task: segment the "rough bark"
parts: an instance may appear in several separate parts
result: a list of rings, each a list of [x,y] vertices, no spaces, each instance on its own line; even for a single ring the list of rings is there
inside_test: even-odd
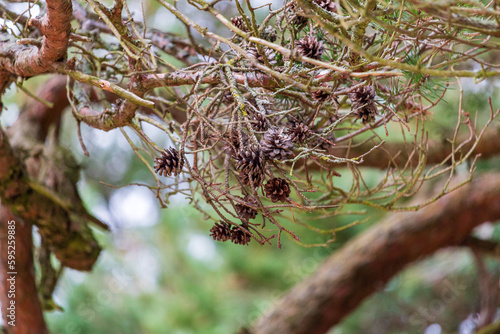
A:
[[[60,75],[49,79],[37,93],[41,98],[53,103],[53,109],[33,99],[28,102],[16,123],[8,129],[9,141],[4,132],[0,129],[0,199],[17,215],[38,227],[39,232],[56,256],[67,267],[82,270],[90,270],[99,255],[100,249],[88,225],[88,221],[99,222],[85,211],[75,187],[78,177],[78,167],[70,156],[70,152],[64,151],[57,147],[48,148],[44,143],[51,126],[58,127],[62,113],[68,104],[65,88],[66,79]],[[43,185],[69,203],[58,202],[56,198],[32,189],[33,182]],[[39,174],[44,170],[49,173]]]
[[[0,69],[22,77],[29,77],[41,74],[49,71],[54,63],[61,60],[65,57],[68,45],[71,30],[72,8],[71,0],[46,0],[47,13],[41,18],[30,19],[29,24],[38,28],[44,36],[42,40],[41,46],[19,44],[16,38],[7,34],[0,34],[0,54],[4,55],[0,59]]]
[[[36,286],[34,271],[33,260],[32,226],[14,217],[10,211],[0,205],[0,300],[2,307],[2,314],[5,328],[8,334],[21,334],[32,333],[43,334],[48,333],[44,320]],[[10,269],[7,265],[8,247],[7,243],[8,229],[8,221],[15,221],[15,265],[14,269]],[[10,326],[9,322],[13,319],[6,316],[11,313],[7,309],[11,304],[12,299],[15,303],[15,326]],[[15,277],[15,298],[9,298],[9,291],[12,291],[10,281],[6,280],[13,277]],[[15,275],[6,274],[9,272],[16,272]]]
[[[381,287],[408,264],[418,259],[430,255],[440,248],[462,244],[475,226],[487,221],[494,221],[500,219],[500,176],[496,174],[487,174],[421,210],[415,213],[400,213],[391,215],[384,221],[374,226],[350,242],[325,261],[313,275],[295,287],[288,293],[267,313],[258,320],[251,332],[255,334],[278,334],[282,333],[293,334],[305,333],[312,334],[325,333],[352,311],[368,296]]]
[[[64,265],[81,270],[89,270],[97,258],[100,249],[86,224],[90,221],[99,222],[86,212],[79,197],[75,186],[78,179],[78,168],[72,159],[58,163],[53,159],[61,156],[45,155],[49,152],[61,153],[61,149],[56,146],[47,150],[46,140],[51,127],[59,128],[63,111],[68,105],[66,90],[66,78],[62,76],[53,76],[37,91],[37,96],[53,104],[52,108],[34,99],[29,100],[15,124],[6,131],[9,137],[9,143],[3,140],[0,150],[0,183],[0,197],[4,197],[4,206],[0,205],[0,236],[2,236],[2,265],[6,264],[3,258],[7,253],[4,249],[4,237],[7,227],[7,221],[13,219],[7,204],[19,213],[25,220],[16,217],[16,243],[17,247],[16,266],[17,275],[16,280],[16,327],[7,326],[8,333],[47,333],[39,300],[39,295],[33,273],[33,260],[31,235],[32,223],[37,224],[43,243],[49,244],[49,249],[54,252]],[[73,212],[66,207],[62,207],[52,199],[32,190],[28,181],[36,180],[53,191],[57,192],[66,200],[71,199]],[[5,288],[2,292],[2,305],[7,305],[8,301]],[[1,275],[6,276],[6,267],[0,266]],[[13,145],[14,150],[9,150],[8,143]],[[1,191],[13,189],[14,193]],[[42,170],[48,170],[48,174],[44,174]],[[52,296],[45,296],[46,300]]]
[[[29,184],[26,170],[24,165],[15,155],[4,132],[0,129],[0,196],[3,204],[7,206],[17,215],[27,222],[36,225],[41,236],[51,245],[51,249],[64,266],[79,270],[90,270],[97,259],[100,249],[88,225],[71,219],[70,214],[67,209],[51,198],[34,190]]]

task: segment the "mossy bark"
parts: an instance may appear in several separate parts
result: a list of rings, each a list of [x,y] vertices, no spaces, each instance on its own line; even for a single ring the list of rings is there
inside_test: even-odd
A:
[[[50,246],[55,255],[64,266],[79,270],[90,270],[97,259],[100,252],[100,248],[87,223],[72,220],[67,210],[59,205],[51,199],[33,190],[28,183],[28,179],[24,164],[15,156],[4,132],[0,129],[0,196],[3,205],[8,206],[14,214],[20,217],[26,222],[37,226],[38,231]]]

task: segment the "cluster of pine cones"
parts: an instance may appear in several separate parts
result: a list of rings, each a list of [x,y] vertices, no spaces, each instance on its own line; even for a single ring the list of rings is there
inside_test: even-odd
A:
[[[326,150],[334,144],[335,138],[333,133],[325,137],[319,136],[302,121],[292,117],[287,127],[271,126],[266,116],[260,113],[255,113],[250,116],[250,125],[257,135],[261,137],[260,142],[256,142],[256,137],[252,140],[250,135],[242,129],[235,128],[227,133],[222,140],[225,144],[225,148],[232,158],[237,172],[237,179],[241,183],[242,189],[246,186],[255,189],[263,186],[263,194],[273,202],[290,202],[291,187],[287,179],[274,177],[267,166],[271,162],[280,162],[294,157],[293,145],[306,145],[310,148],[317,150]],[[215,240],[222,241],[230,240],[237,244],[248,244],[251,238],[248,229],[248,221],[257,217],[259,203],[253,195],[246,195],[241,201],[249,205],[239,203],[234,206],[237,217],[243,222],[239,228],[222,221],[215,224],[211,231],[211,235]],[[351,91],[348,96],[351,101],[351,113],[364,123],[370,122],[377,114],[377,109],[375,103],[375,90],[373,86],[361,86]],[[161,176],[178,176],[181,172],[185,161],[181,153],[171,146],[155,159],[154,170]],[[318,99],[325,99],[323,90],[318,92]],[[271,175],[265,184],[266,175]],[[253,191],[244,191],[248,193]]]
[[[232,154],[235,160],[235,166],[239,173],[239,177],[242,183],[248,186],[257,187],[261,185],[264,178],[266,161],[278,160],[279,161],[285,160],[293,154],[292,147],[293,147],[292,136],[282,128],[274,127],[270,127],[264,134],[259,145],[249,143],[250,139],[246,135],[242,135],[241,144],[235,145],[240,148],[237,150],[231,148]],[[308,131],[307,126],[299,129]],[[282,200],[287,201],[286,198]],[[238,137],[238,135],[233,137]]]
[[[224,242],[229,240],[236,244],[248,244],[253,235],[249,230],[257,223],[249,223],[260,213],[269,219],[269,215],[261,202],[260,193],[274,203],[291,203],[291,186],[298,187],[285,174],[279,164],[285,164],[295,158],[294,146],[327,153],[335,143],[335,137],[331,128],[326,134],[323,129],[339,118],[336,112],[332,118],[319,126],[312,114],[290,113],[285,116],[269,116],[270,110],[266,107],[256,107],[257,103],[248,93],[244,99],[245,105],[249,104],[256,108],[248,108],[245,114],[233,119],[233,125],[226,126],[210,138],[216,140],[213,146],[220,154],[212,155],[226,158],[224,166],[235,172],[233,178],[226,174],[227,185],[236,178],[234,189],[241,189],[242,194],[238,201],[231,199],[231,215],[241,221],[241,225],[235,225],[225,218],[214,225],[210,231],[210,236],[215,240]],[[351,115],[363,123],[371,123],[378,114],[375,102],[376,93],[374,86],[366,85],[351,89],[347,96],[351,102]],[[306,32],[294,42],[296,52],[304,57],[320,60],[329,46],[328,42],[319,34],[313,34],[313,30]],[[183,155],[172,147],[164,151],[155,161],[154,171],[163,176],[177,176],[182,170],[185,161]],[[283,64],[275,66],[279,60],[274,50],[252,44],[240,38],[241,45],[249,56],[258,62],[279,71]],[[298,33],[308,21],[298,5],[292,0],[287,3],[284,13],[287,17],[287,22],[292,24],[293,30]],[[333,88],[325,83],[321,83],[310,92],[310,98],[317,106],[316,114],[327,100],[332,100],[338,105],[338,99],[332,94]],[[245,32],[253,31],[250,18],[238,16],[231,19],[232,25]],[[315,4],[327,12],[338,13],[338,8],[333,0],[314,0]],[[221,102],[231,110],[235,108],[236,97],[228,91],[221,93]],[[259,29],[260,37],[274,42],[277,37],[274,28]],[[278,169],[283,178],[274,175]],[[284,109],[279,105],[277,114]],[[298,66],[307,69],[309,65],[302,65]],[[246,90],[239,86],[242,90],[241,95]],[[218,147],[217,141],[223,145]],[[266,103],[272,104],[271,99]]]
[[[348,96],[352,103],[353,115],[357,119],[361,119],[363,123],[370,123],[378,113],[374,100],[375,98],[375,90],[373,86],[364,86],[351,92]],[[326,49],[323,41],[309,31],[306,35],[295,41],[295,50],[302,56],[314,59],[320,60]],[[249,44],[243,41],[243,46],[246,46],[246,50],[249,56],[262,64],[266,63],[272,66],[276,64],[276,52],[261,45],[259,50],[254,44]],[[308,22],[308,18],[304,16],[301,8],[297,4],[295,0],[292,0],[287,3],[285,12],[288,17],[287,21],[291,23],[295,30],[298,31]],[[313,0],[313,2],[323,10],[335,14],[339,12],[337,5],[334,0]],[[247,17],[237,16],[230,19],[232,24],[242,31],[249,32],[248,24],[251,20]],[[319,102],[324,102],[333,97],[326,86],[324,90],[316,90],[311,93],[312,99]],[[254,121],[256,131],[262,131],[266,124],[262,115],[257,115]],[[268,35],[272,36],[271,40],[273,43],[276,38],[276,34],[269,34],[260,37],[269,40]],[[278,72],[281,69],[277,68]]]
[[[228,240],[236,244],[247,245],[251,241],[251,237],[248,231],[248,225],[244,224],[240,225],[240,227],[233,226],[225,222],[222,221],[214,224],[210,231],[210,236],[215,240],[224,242]]]
[[[325,51],[323,41],[319,40],[316,36],[309,34],[296,41],[295,45],[296,49],[300,55],[314,59],[320,59]],[[246,49],[249,55],[260,63],[266,63],[266,61],[271,65],[277,64],[275,51],[261,46],[260,52],[255,45],[251,45]],[[300,14],[300,9],[293,0],[288,6],[288,12],[289,20],[296,29],[299,30],[307,23],[308,19]],[[250,30],[247,24],[250,22],[249,18],[240,16],[231,17],[231,23],[237,28],[245,32],[249,32]],[[336,13],[337,11],[337,6],[335,2],[331,0],[314,0],[314,3],[326,11]],[[263,30],[260,37],[273,42],[277,39],[275,30],[273,27],[268,27]]]

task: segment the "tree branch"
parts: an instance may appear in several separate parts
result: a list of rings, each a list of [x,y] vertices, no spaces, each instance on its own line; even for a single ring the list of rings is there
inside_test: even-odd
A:
[[[42,44],[40,48],[36,46],[19,44],[18,40],[13,36],[3,33],[0,42],[0,54],[5,56],[0,58],[0,69],[22,77],[30,77],[50,71],[52,64],[63,59],[66,54],[70,35],[72,14],[72,6],[70,0],[46,0],[47,12],[42,18],[35,18],[30,20],[28,24],[38,27],[43,35]]]
[[[386,142],[380,149],[374,150],[369,154],[363,157],[363,162],[362,166],[383,169],[393,166],[404,166],[407,162],[411,165],[418,165],[419,154],[411,154],[415,146],[414,144],[389,142]],[[473,152],[475,155],[480,154],[482,159],[487,159],[500,153],[500,128],[493,127],[486,130],[477,144]],[[427,165],[439,164],[446,160],[446,163],[451,163],[452,159],[446,159],[451,156],[452,147],[451,142],[434,140],[429,142],[427,146],[426,161]],[[356,157],[366,153],[373,148],[374,144],[371,140],[360,145],[349,148],[333,147],[327,153],[337,156]],[[459,151],[455,153],[455,159],[458,160],[468,152],[476,142],[469,140]],[[468,134],[457,138],[456,143],[466,142],[471,135]],[[445,136],[444,138],[450,138]]]
[[[12,334],[36,333],[43,334],[48,333],[44,320],[40,303],[38,298],[38,294],[34,274],[33,259],[32,226],[14,217],[10,211],[4,206],[0,205],[0,285],[0,299],[2,306],[2,314],[7,333]],[[15,236],[15,248],[8,248],[8,236],[9,226],[14,226]],[[8,268],[8,250],[15,249],[15,264],[14,268]],[[11,301],[14,301],[15,310],[13,312],[14,317],[9,317],[11,311],[7,309],[11,306]],[[15,319],[14,326],[10,326],[9,322]],[[17,274],[11,276],[8,272],[16,272]],[[14,290],[15,296],[8,292]],[[11,289],[11,283],[14,283],[14,289]],[[7,280],[14,276],[15,280]],[[16,223],[9,224],[12,220]]]
[[[46,150],[44,144],[50,127],[54,126],[58,129],[63,110],[68,106],[65,84],[66,78],[59,76],[55,76],[48,80],[36,94],[43,99],[52,102],[52,108],[38,101],[30,99],[16,122],[8,131],[10,142],[7,137],[0,129],[0,196],[3,200],[3,204],[8,206],[19,216],[38,227],[38,231],[50,246],[52,250],[63,265],[76,269],[89,270],[98,257],[100,249],[87,224],[87,220],[95,222],[85,210],[79,198],[74,184],[78,178],[78,171],[72,171],[70,166],[66,166],[67,158],[46,157],[45,153],[52,150]],[[62,206],[55,197],[48,197],[37,189],[32,187],[40,177],[45,186],[49,187],[52,191],[62,193],[63,200],[71,202],[69,206]],[[47,176],[40,175],[40,170],[44,170],[43,164],[53,163],[50,167],[51,174]],[[53,147],[54,155],[59,156],[59,152]],[[23,163],[19,160],[18,155],[23,155]],[[14,154],[11,143],[18,154]],[[49,161],[54,158],[58,161]]]
[[[295,287],[280,300],[270,311],[259,319],[251,332],[256,334],[279,333],[297,334],[302,333],[316,334],[325,333],[352,311],[367,297],[410,263],[433,253],[438,249],[463,243],[474,227],[486,221],[494,221],[500,219],[500,178],[498,174],[487,174],[416,213],[404,213],[394,214],[354,239],[333,255],[310,277]]]
[[[461,245],[471,248],[475,252],[479,253],[482,255],[486,255],[494,257],[500,260],[500,243],[488,240],[479,239],[471,236],[464,240],[464,243]]]
[[[100,252],[100,248],[89,227],[86,223],[74,221],[67,210],[55,201],[35,191],[29,186],[27,175],[24,164],[15,156],[4,132],[0,128],[0,196],[3,204],[8,206],[14,213],[26,221],[37,226],[40,234],[51,245],[51,249],[64,266],[79,270],[90,270],[97,259]]]

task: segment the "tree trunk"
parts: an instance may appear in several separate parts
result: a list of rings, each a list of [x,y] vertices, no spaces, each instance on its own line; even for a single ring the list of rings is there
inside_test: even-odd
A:
[[[25,334],[29,333],[44,334],[48,333],[44,320],[35,280],[33,261],[32,230],[32,226],[13,216],[9,210],[5,207],[0,205],[0,299],[2,306],[2,313],[4,324],[8,334]],[[11,246],[15,246],[15,257],[12,268],[8,262],[8,252],[14,249],[8,245],[9,226],[15,226],[15,239],[14,237],[15,244],[11,242]],[[16,223],[8,224],[13,221]]]

